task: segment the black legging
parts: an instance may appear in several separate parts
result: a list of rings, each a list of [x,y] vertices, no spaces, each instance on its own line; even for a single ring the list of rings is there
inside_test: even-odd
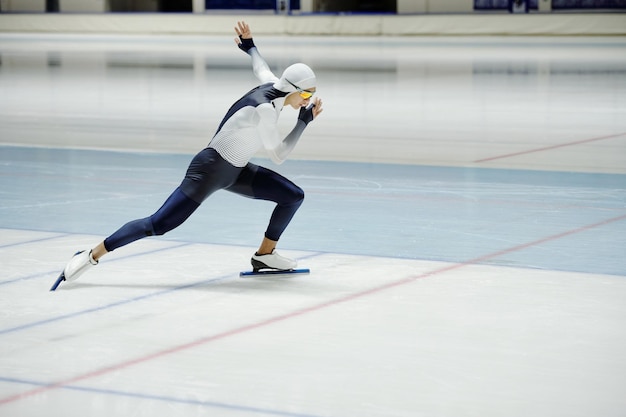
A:
[[[193,158],[182,183],[169,197],[157,212],[148,217],[132,221],[124,225],[105,240],[104,245],[108,252],[147,236],[162,235],[181,225],[200,205],[204,200],[214,192],[221,189],[233,192],[246,197],[272,201],[277,203],[264,236],[274,241],[278,240],[300,206],[304,198],[303,190],[284,177],[268,169],[249,163],[243,168],[233,166],[222,158],[214,149],[206,148]]]

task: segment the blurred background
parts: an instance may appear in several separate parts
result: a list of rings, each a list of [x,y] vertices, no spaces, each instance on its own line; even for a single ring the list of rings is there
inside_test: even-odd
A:
[[[227,10],[243,10],[259,12],[294,13],[326,13],[330,12],[359,13],[465,13],[477,10],[484,11],[499,11],[522,12],[537,11],[541,12],[560,11],[608,11],[626,8],[623,0],[229,0],[18,0],[2,0],[2,10],[10,12],[189,12],[202,13],[206,11]]]

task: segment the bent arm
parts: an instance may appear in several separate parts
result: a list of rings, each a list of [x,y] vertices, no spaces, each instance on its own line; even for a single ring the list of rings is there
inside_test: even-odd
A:
[[[287,159],[288,155],[292,152],[300,138],[306,127],[306,123],[300,120],[298,120],[295,126],[292,130],[278,146],[272,150],[268,151],[272,160],[277,164],[281,164]]]
[[[301,108],[296,124],[289,134],[283,139],[280,138],[276,123],[276,114],[273,108],[268,105],[256,107],[260,117],[258,129],[262,139],[263,145],[273,162],[277,164],[282,164],[295,147],[309,122],[313,120],[314,116],[313,111],[316,105],[312,105],[306,108]]]

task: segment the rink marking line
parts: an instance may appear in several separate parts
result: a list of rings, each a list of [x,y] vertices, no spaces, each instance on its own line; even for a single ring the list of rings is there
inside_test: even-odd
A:
[[[459,269],[507,254],[539,245],[551,241],[613,223],[626,219],[626,214],[584,226],[511,247],[462,262],[445,266],[417,275],[411,276],[392,282],[313,305],[219,333],[201,338],[191,342],[175,346],[97,369],[86,373],[48,384],[44,386],[29,390],[0,399],[0,406],[7,404],[48,391],[107,374],[111,372],[117,371],[192,348],[267,326],[356,299],[410,283],[419,280]]]
[[[205,284],[225,279],[231,277],[231,274],[194,282],[138,296],[117,301],[111,303],[90,308],[49,318],[42,320],[0,330],[0,335],[22,330],[83,315],[96,312],[142,300],[148,299],[159,296]],[[184,243],[171,247],[158,249],[149,252],[139,253],[111,260],[110,262],[131,258],[160,251],[175,249],[190,245],[193,243]]]
[[[201,281],[198,281],[175,287],[129,298],[103,305],[57,316],[51,318],[14,327],[0,330],[0,335],[22,330],[42,325],[88,314],[132,303],[138,301],[144,300],[175,292],[181,290],[192,288],[197,286],[219,281],[231,277],[231,274],[222,276]]]
[[[0,329],[0,335],[23,330],[54,322],[63,320],[116,307],[125,305],[137,301],[148,299],[198,286],[216,282],[236,276],[234,273],[177,286],[158,291],[129,298],[94,307],[41,320],[5,329]],[[119,260],[123,260],[156,252],[179,248],[196,244],[189,242],[174,246],[135,254],[122,257],[109,261],[112,262]],[[325,254],[321,252],[319,252],[298,258],[305,259]],[[26,278],[21,279],[29,279],[41,276],[43,274],[39,274]]]
[[[317,415],[299,413],[241,405],[231,404],[214,401],[207,401],[179,398],[170,396],[162,395],[149,394],[137,392],[125,391],[70,385],[61,387],[61,389],[107,395],[114,396],[158,401],[172,403],[201,406],[207,408],[213,408],[254,413],[260,413],[286,417],[322,417]],[[48,385],[42,382],[22,379],[3,377],[0,376],[0,382],[27,385],[41,386],[43,387]]]
[[[196,286],[214,282],[232,277],[234,274],[229,274],[220,277],[197,281],[163,290],[126,299],[99,306],[42,320],[24,324],[10,328],[0,329],[0,335],[23,330],[54,322],[63,320],[78,316],[112,308],[138,301],[155,297],[184,289],[192,288]],[[171,246],[123,256],[113,259],[107,262],[115,262],[158,252],[166,251],[197,244],[206,245],[206,244],[191,242],[183,242]],[[44,272],[0,282],[0,286],[12,283],[41,277],[45,275],[58,274],[58,270],[50,272]],[[305,259],[325,254],[321,252],[317,252],[298,258]]]
[[[30,240],[11,243],[9,244],[0,245],[0,249],[11,248],[17,246],[34,243],[37,243],[49,240],[70,236],[70,234],[66,233],[48,232],[44,233],[57,233],[53,236],[42,237]],[[11,230],[9,229],[0,229],[1,230]]]
[[[615,138],[626,135],[626,133],[620,133],[618,134],[608,135],[600,137],[591,138],[575,141],[560,144],[539,148],[495,156],[477,160],[474,161],[474,163],[481,163],[495,160],[508,158],[522,155],[550,150],[555,149],[598,141],[603,140]]]
[[[48,275],[52,275],[57,276],[63,269],[56,269],[52,271],[41,272],[12,279],[8,280],[0,281],[0,286],[13,283],[42,277]],[[156,249],[148,251],[142,252],[113,259],[107,262],[115,262],[120,260],[124,260],[138,256],[142,256],[144,255],[167,250],[174,249],[185,246],[192,245],[192,242],[186,242],[182,243],[168,247]],[[5,333],[5,330],[0,330],[0,334]],[[64,264],[59,267],[63,268]]]

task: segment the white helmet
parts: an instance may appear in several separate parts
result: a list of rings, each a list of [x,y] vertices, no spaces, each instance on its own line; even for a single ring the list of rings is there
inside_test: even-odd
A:
[[[281,77],[274,85],[274,88],[284,92],[290,93],[298,91],[296,87],[304,90],[316,87],[316,76],[310,67],[302,63],[297,63],[286,68]]]

